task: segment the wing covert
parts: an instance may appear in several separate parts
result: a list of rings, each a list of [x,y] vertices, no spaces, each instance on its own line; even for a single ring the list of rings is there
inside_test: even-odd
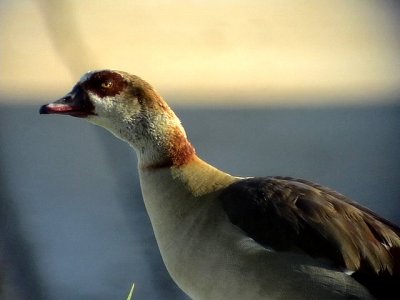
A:
[[[346,270],[354,271],[354,277],[361,282],[376,281],[377,277],[394,280],[400,285],[400,229],[395,225],[342,195],[319,185],[304,180],[300,180],[287,177],[266,177],[245,179],[232,184],[223,191],[220,196],[224,209],[232,223],[239,227],[261,245],[271,247],[279,251],[300,251],[314,257],[328,259],[337,267]]]

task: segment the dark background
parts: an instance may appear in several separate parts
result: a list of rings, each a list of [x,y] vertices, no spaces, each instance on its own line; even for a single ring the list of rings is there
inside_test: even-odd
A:
[[[163,265],[141,197],[135,154],[130,147],[104,130],[81,120],[69,117],[38,115],[39,106],[22,106],[0,105],[0,237],[0,264],[3,281],[3,295],[5,299],[125,299],[133,282],[137,285],[134,299],[187,299],[171,280]],[[349,107],[291,108],[212,109],[198,108],[175,108],[201,158],[234,175],[247,176],[286,175],[311,180],[330,187],[369,207],[395,223],[400,224],[400,138],[400,106],[394,104]]]

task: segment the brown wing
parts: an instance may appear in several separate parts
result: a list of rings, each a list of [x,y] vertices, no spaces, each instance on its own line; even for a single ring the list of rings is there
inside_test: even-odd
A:
[[[336,192],[308,181],[282,177],[268,177],[246,179],[236,182],[224,190],[220,196],[224,208],[231,222],[239,227],[260,244],[279,250],[302,251],[314,257],[327,258],[340,268],[354,271],[353,277],[369,288],[374,294],[379,296],[385,290],[389,290],[385,283],[400,285],[400,229],[395,225],[384,219],[367,209]]]

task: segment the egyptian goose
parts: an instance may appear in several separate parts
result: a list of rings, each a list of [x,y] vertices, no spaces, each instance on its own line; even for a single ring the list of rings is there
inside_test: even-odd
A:
[[[194,299],[345,299],[398,298],[395,293],[400,285],[400,228],[342,195],[327,188],[308,181],[287,177],[244,178],[232,176],[215,168],[199,158],[189,141],[179,119],[152,86],[140,78],[121,71],[101,70],[86,73],[66,96],[40,108],[40,114],[58,114],[84,118],[90,122],[103,127],[132,146],[137,153],[141,187],[145,204],[163,260],[171,276],[182,290]]]

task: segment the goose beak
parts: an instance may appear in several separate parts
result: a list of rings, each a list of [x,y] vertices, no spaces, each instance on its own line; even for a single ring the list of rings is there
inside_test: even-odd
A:
[[[84,118],[90,115],[94,115],[94,106],[90,101],[87,94],[80,86],[76,86],[72,91],[60,99],[48,104],[40,106],[39,114],[55,114],[68,115],[76,117]]]

